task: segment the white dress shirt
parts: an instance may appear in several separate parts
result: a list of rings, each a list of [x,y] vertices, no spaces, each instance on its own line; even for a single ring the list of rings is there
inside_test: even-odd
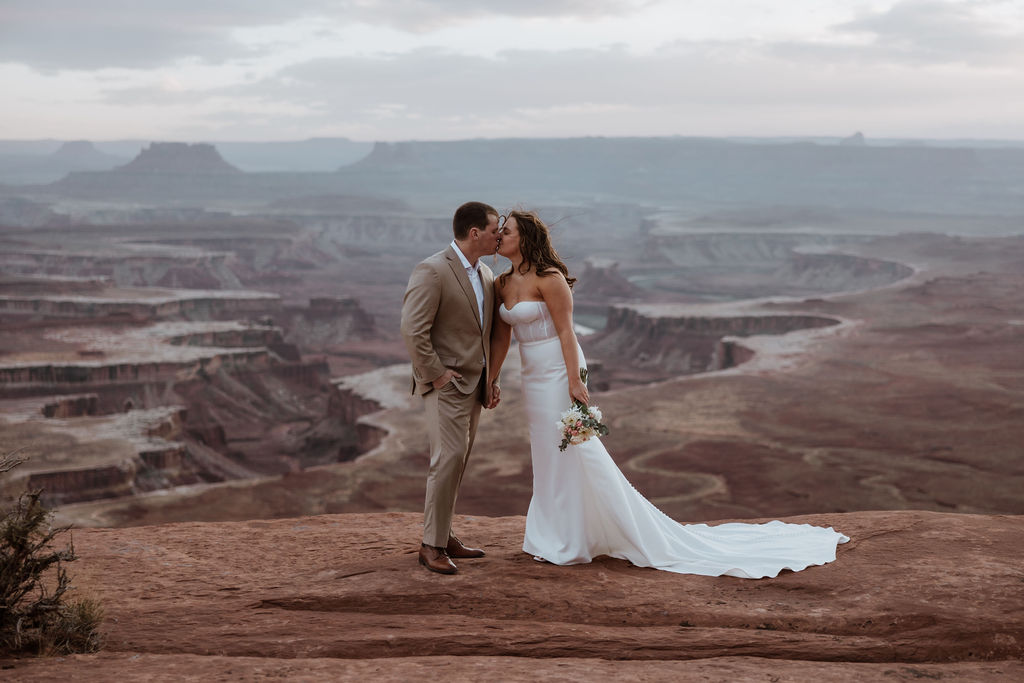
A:
[[[475,264],[470,264],[468,260],[459,247],[456,241],[453,240],[451,245],[460,259],[474,290],[476,296],[478,307],[478,312],[481,324],[483,327],[484,315],[484,292],[479,270],[480,266],[479,261]]]

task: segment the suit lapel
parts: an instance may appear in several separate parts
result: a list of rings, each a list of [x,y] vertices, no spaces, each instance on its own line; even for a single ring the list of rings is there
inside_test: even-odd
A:
[[[494,308],[493,304],[494,300],[493,275],[489,269],[481,265],[480,269],[484,292],[484,320],[483,329],[487,329],[492,322]]]
[[[473,317],[482,328],[478,306],[475,292],[464,267],[458,256],[454,251],[454,247],[449,246],[446,255],[449,265],[457,281],[462,289],[471,308]],[[485,316],[486,314],[486,288],[485,290]]]

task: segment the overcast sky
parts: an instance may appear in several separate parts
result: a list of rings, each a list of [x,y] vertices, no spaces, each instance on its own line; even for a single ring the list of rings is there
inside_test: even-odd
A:
[[[869,137],[1024,139],[1024,0],[68,0],[0,0],[0,139],[291,140],[333,135],[368,141],[607,135],[784,136],[846,136],[860,129]]]

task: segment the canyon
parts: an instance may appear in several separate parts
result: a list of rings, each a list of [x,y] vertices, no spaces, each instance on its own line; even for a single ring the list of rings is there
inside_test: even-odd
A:
[[[463,669],[511,680],[542,672],[569,677],[789,676],[857,680],[874,677],[1014,680],[1019,674],[1021,582],[1005,549],[1019,543],[1024,512],[1024,303],[1024,206],[991,175],[1017,158],[975,151],[742,150],[730,161],[707,162],[722,146],[671,145],[657,164],[644,144],[622,159],[667,175],[642,189],[621,169],[558,181],[557,169],[606,156],[625,142],[554,144],[579,151],[537,178],[515,175],[531,156],[503,143],[378,145],[371,156],[334,173],[279,175],[225,169],[202,147],[197,167],[179,166],[192,146],[153,147],[146,168],[94,171],[45,186],[0,190],[0,447],[29,459],[0,482],[0,499],[10,501],[25,487],[42,487],[59,524],[73,524],[81,588],[109,605],[107,653],[52,662],[8,663],[27,681],[71,670],[90,681],[111,665],[147,678],[178,667],[195,675],[373,675],[384,680]],[[443,586],[416,566],[413,555],[428,456],[421,402],[409,393],[409,366],[397,328],[402,295],[412,265],[450,240],[450,210],[470,192],[496,193],[451,171],[431,174],[443,160],[455,169],[485,153],[507,155],[508,205],[531,191],[574,275],[575,321],[590,364],[593,395],[612,429],[604,443],[628,479],[666,514],[681,521],[788,519],[833,525],[855,539],[834,564],[760,583],[665,577],[606,559],[568,571],[539,565],[518,552],[532,477],[515,347],[502,371],[503,404],[485,413],[459,498],[460,528],[490,556]],[[815,181],[823,195],[795,200],[795,179],[769,204],[757,199],[774,153],[794,171],[807,159],[847,165]],[[879,205],[843,183],[887,163]],[[684,191],[674,174],[683,158],[704,159],[707,176]],[[734,198],[711,186],[739,162],[756,164],[733,178]],[[461,625],[436,629],[423,605],[439,606]],[[138,584],[120,593],[103,580],[127,572]],[[989,181],[998,199],[985,206],[974,190]],[[448,600],[457,585],[475,614]],[[925,189],[950,191],[928,209]],[[938,159],[953,165],[913,175]]]
[[[633,321],[645,333],[628,334],[613,326],[581,339],[591,363],[596,400],[610,420],[609,450],[631,481],[669,515],[682,520],[838,511],[919,509],[980,514],[1021,514],[1020,478],[1022,343],[1024,311],[1016,296],[1024,241],[1013,238],[982,240],[916,236],[881,239],[858,248],[867,256],[882,252],[917,264],[915,275],[878,290],[797,300],[771,298],[727,304],[657,303],[614,306],[610,317]],[[220,521],[282,516],[419,509],[426,450],[421,407],[408,392],[408,365],[388,363],[372,371],[348,375],[338,382],[349,400],[367,402],[350,415],[373,436],[371,449],[349,463],[319,466],[278,479],[254,480],[243,486],[205,486],[129,500],[85,502],[60,508],[58,518],[81,525],[118,526],[193,520]],[[517,355],[514,349],[503,371],[504,398],[500,410],[484,413],[477,448],[460,496],[460,511],[472,515],[500,516],[525,513],[530,491],[529,450],[517,384]],[[697,325],[734,358],[719,369],[691,368],[680,331]],[[767,323],[785,334],[758,334]]]
[[[368,429],[357,418],[381,407],[352,391],[338,392],[336,379],[404,362],[404,351],[395,331],[403,281],[420,253],[409,245],[442,240],[443,222],[398,214],[379,219],[342,217],[289,223],[288,231],[267,218],[249,224],[233,219],[213,230],[204,223],[177,225],[167,239],[160,238],[161,226],[83,226],[82,232],[65,235],[62,229],[7,230],[11,248],[0,259],[6,273],[0,303],[4,354],[0,358],[0,401],[8,401],[4,413],[18,420],[8,447],[25,449],[34,463],[23,471],[29,482],[46,483],[45,501],[67,503],[130,497],[161,488],[249,479],[260,484],[265,477],[355,458],[380,440],[379,429]],[[651,279],[649,258],[627,266],[599,254],[589,258],[580,278],[580,316],[603,330],[584,339],[610,370],[595,379],[599,389],[655,382],[674,376],[726,369],[751,357],[739,338],[837,325],[838,319],[799,312],[728,312],[719,304],[697,304],[697,314],[686,316],[679,309],[657,319],[641,312],[637,300],[672,308],[700,298],[694,290],[681,293],[663,278]],[[801,240],[722,234],[710,250],[705,242],[690,246],[685,238],[656,236],[634,248],[640,254],[678,244],[673,258],[719,273],[745,271],[748,282],[766,285],[790,262],[805,258],[794,249]],[[182,430],[158,448],[129,430],[124,438],[133,448],[108,448],[105,458],[78,456],[110,433],[114,414],[168,408],[181,412]],[[817,263],[843,272],[830,286],[899,281],[909,270],[874,258],[822,253]],[[61,394],[94,395],[92,411],[72,417],[47,416],[47,405]],[[44,453],[27,434],[48,445],[55,431],[72,440],[65,455]],[[256,232],[235,250],[230,232],[243,226]],[[828,244],[859,244],[861,237],[830,236]],[[167,472],[155,465],[157,451],[166,452]],[[347,283],[351,296],[340,296],[337,280]],[[821,239],[808,239],[803,246],[822,249]],[[58,250],[50,246],[59,234],[63,242]],[[16,478],[6,489],[13,492],[22,482]]]

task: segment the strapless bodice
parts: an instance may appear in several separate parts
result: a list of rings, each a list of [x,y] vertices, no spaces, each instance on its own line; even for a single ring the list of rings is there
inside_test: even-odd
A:
[[[547,340],[558,337],[552,318],[544,301],[520,301],[510,309],[503,303],[498,311],[502,320],[512,326],[513,333],[517,341],[521,343],[527,343]]]

